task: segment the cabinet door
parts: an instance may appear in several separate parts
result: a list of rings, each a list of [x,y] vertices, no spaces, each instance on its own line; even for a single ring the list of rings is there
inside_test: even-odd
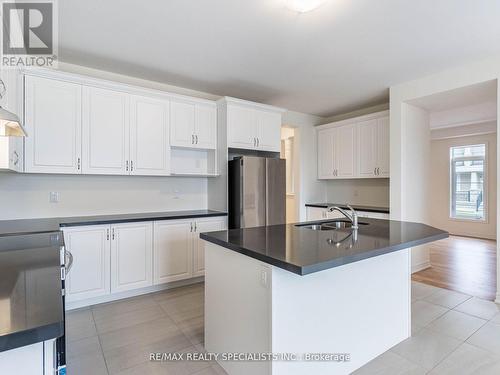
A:
[[[168,175],[170,171],[169,121],[169,102],[138,96],[132,96],[130,100],[131,117],[130,120],[130,174],[135,175]]]
[[[377,119],[363,121],[357,124],[358,140],[358,173],[360,177],[375,177],[375,172],[377,156],[376,152],[377,148]]]
[[[227,105],[227,127],[228,147],[232,148],[255,149],[256,147],[256,141],[258,130],[258,125],[256,117],[256,111],[250,108],[234,105]]]
[[[261,111],[257,111],[256,113],[258,124],[257,147],[258,149],[267,151],[280,152],[281,144],[281,126],[282,118],[281,113],[273,112]]]
[[[88,87],[84,87],[83,92],[83,138],[82,151],[83,173],[88,174],[129,174],[128,168],[129,158],[129,99],[127,94],[111,90]]]
[[[172,100],[170,104],[170,115],[171,137],[170,141],[172,146],[183,147],[194,147],[195,117],[195,104],[190,102],[178,101]]]
[[[195,225],[193,260],[193,276],[200,276],[204,274],[205,266],[205,241],[200,239],[199,236],[200,233],[218,231],[223,230],[227,228],[226,219],[224,218],[218,218],[214,219],[208,219],[197,221]]]
[[[131,223],[119,224],[111,226],[111,292],[118,292],[145,287],[152,285],[152,246],[153,226],[153,222],[139,222],[137,223]]]
[[[318,207],[306,207],[306,213],[307,221],[313,221],[322,220],[326,218],[326,209]]]
[[[154,223],[154,270],[153,274],[154,278],[154,284],[159,284],[189,278],[192,276],[192,256],[193,242],[192,223],[189,221],[158,221]]]
[[[110,227],[107,225],[94,225],[92,226],[82,226],[63,229],[65,245],[66,249],[72,253],[73,257],[73,264],[67,275],[66,282],[66,290],[67,302],[69,302],[106,295],[110,293]]]
[[[212,149],[216,149],[217,119],[216,115],[217,111],[216,106],[207,105],[201,104],[196,104],[195,111],[195,148]]]
[[[25,76],[25,124],[28,135],[25,139],[26,150],[25,171],[29,173],[58,173],[77,174],[81,173],[80,165],[81,155],[81,85],[43,78]]]
[[[390,177],[390,126],[389,117],[384,117],[377,120],[377,157],[378,177]]]
[[[335,142],[336,146],[335,159],[334,163],[336,166],[336,177],[349,178],[355,177],[356,173],[356,141],[355,136],[356,132],[356,128],[354,124],[350,124],[336,128],[336,138]]]
[[[336,144],[335,145],[336,129],[334,128],[329,128],[325,129],[322,129],[317,132],[318,142],[318,148],[317,152],[318,158],[318,179],[329,179],[334,177],[335,164],[334,161],[335,150]]]

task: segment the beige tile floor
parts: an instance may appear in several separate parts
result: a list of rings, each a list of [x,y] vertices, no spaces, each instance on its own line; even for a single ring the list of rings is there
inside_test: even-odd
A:
[[[226,373],[216,362],[149,362],[149,352],[203,352],[203,283],[167,291],[151,294],[69,312],[67,316],[68,375],[133,374],[218,375]],[[354,374],[384,375],[401,374],[500,374],[500,305],[451,291],[412,282],[412,337],[397,345],[358,370]]]

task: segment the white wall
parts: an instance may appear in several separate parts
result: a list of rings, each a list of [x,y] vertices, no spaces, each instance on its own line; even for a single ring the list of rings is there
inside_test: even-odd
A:
[[[330,203],[340,203],[338,204],[349,203],[359,205],[375,206],[380,207],[389,207],[389,179],[348,179],[342,180],[326,181],[326,201]]]
[[[407,219],[415,215],[411,212],[413,207],[407,203],[413,199],[406,189],[407,181],[406,171],[410,171],[421,162],[415,157],[412,161],[406,160],[406,148],[414,141],[407,136],[407,123],[403,115],[403,109],[406,102],[434,94],[493,80],[497,80],[497,93],[498,91],[498,79],[500,75],[500,57],[490,58],[464,65],[412,81],[396,85],[390,88],[390,105],[391,173],[390,191],[391,213],[392,219]],[[497,245],[497,284],[500,285],[500,252]],[[497,234],[500,226],[499,216],[500,211],[497,204]],[[497,109],[500,105],[500,98],[497,94]],[[497,289],[497,301],[500,302],[500,294]],[[497,162],[497,176],[499,172],[500,164]],[[500,126],[497,118],[497,135]],[[500,187],[497,182],[496,189],[498,194]],[[497,158],[499,153],[497,141]]]
[[[496,239],[496,203],[497,199],[496,192],[497,175],[496,170],[497,165],[496,134],[486,134],[488,135],[470,136],[465,136],[436,140],[431,141],[431,156],[432,160],[430,182],[432,192],[431,197],[430,213],[431,217],[431,224],[441,229],[448,231],[452,234],[491,239]],[[487,144],[487,171],[486,176],[487,184],[486,195],[487,217],[485,222],[464,221],[460,220],[450,219],[450,147],[476,144],[483,143]]]
[[[161,177],[96,176],[43,175],[6,173],[0,173],[0,219],[30,218],[140,212],[197,209],[207,208],[207,201],[206,197],[207,185],[206,179],[193,178]],[[60,203],[49,203],[49,194],[52,190],[60,193]]]
[[[296,159],[299,163],[296,167],[295,179],[296,203],[298,210],[298,215],[299,221],[306,221],[306,209],[305,204],[312,202],[323,202],[326,198],[326,185],[321,181],[317,180],[317,147],[316,134],[314,126],[325,122],[323,118],[291,111],[287,111],[283,117],[283,125],[295,128],[295,153]]]

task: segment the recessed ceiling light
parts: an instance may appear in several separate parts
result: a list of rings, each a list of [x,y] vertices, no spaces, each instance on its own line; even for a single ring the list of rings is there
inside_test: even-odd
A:
[[[286,0],[286,5],[288,8],[297,12],[301,12],[302,13],[311,11],[317,8],[323,4],[326,0]]]

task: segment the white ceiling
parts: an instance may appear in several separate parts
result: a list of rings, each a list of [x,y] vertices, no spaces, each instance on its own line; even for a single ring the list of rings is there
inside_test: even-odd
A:
[[[475,0],[328,0],[322,7],[309,13],[297,14],[284,7],[285,0],[84,0],[64,0],[58,2],[60,55],[62,61],[83,65],[221,95],[227,95],[284,107],[292,110],[324,116],[336,114],[387,101],[389,86],[458,65],[500,53],[500,1]]]

